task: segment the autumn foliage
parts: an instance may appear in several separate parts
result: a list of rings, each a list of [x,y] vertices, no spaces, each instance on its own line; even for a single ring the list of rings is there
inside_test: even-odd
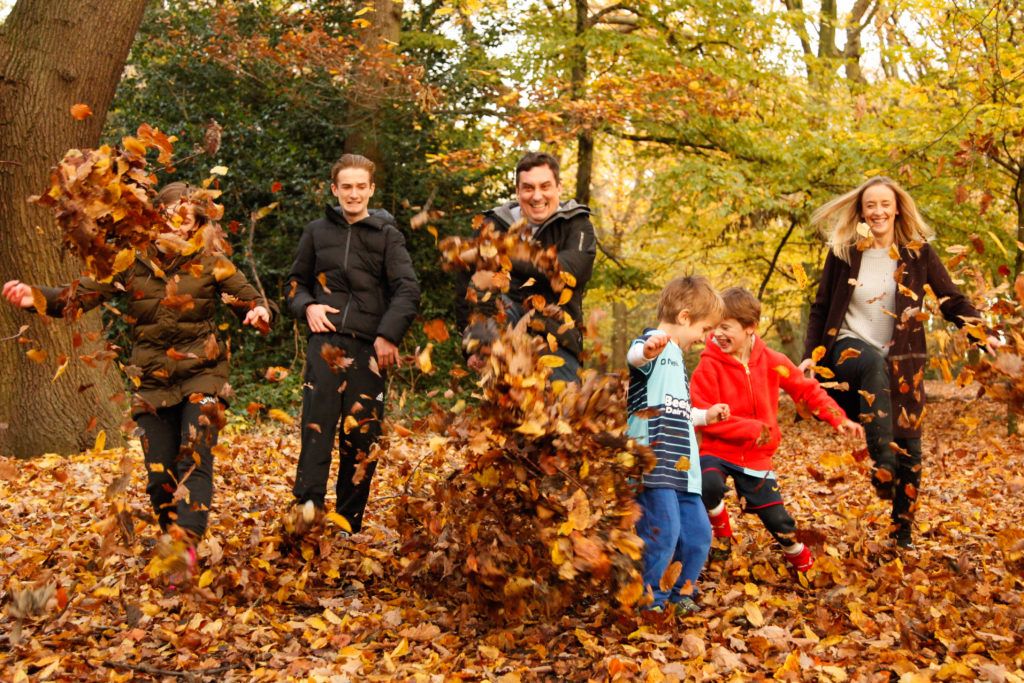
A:
[[[439,433],[390,515],[401,538],[402,578],[422,591],[444,585],[446,594],[461,594],[477,608],[510,620],[542,615],[551,618],[584,601],[604,600],[628,607],[642,599],[643,587],[638,568],[642,545],[632,529],[640,511],[633,499],[634,484],[650,462],[650,455],[625,437],[625,381],[620,375],[602,375],[592,370],[584,371],[579,384],[548,381],[549,368],[562,363],[545,338],[528,330],[541,315],[564,317],[556,302],[546,302],[537,296],[530,298],[531,311],[511,330],[500,324],[477,384],[478,405],[454,414],[436,411],[431,421]],[[440,247],[451,267],[475,267],[469,299],[478,304],[494,303],[508,290],[512,260],[527,259],[547,274],[564,298],[572,293],[552,248],[544,250],[521,239],[515,228],[506,235],[485,226],[474,239],[447,238]],[[497,305],[495,315],[504,323],[503,306]]]

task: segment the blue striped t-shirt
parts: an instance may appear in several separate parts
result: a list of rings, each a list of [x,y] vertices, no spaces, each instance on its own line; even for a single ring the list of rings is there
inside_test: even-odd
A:
[[[658,357],[639,367],[630,365],[627,405],[629,413],[627,434],[639,443],[650,446],[658,458],[656,466],[642,477],[643,486],[650,488],[668,488],[700,495],[702,486],[699,456],[693,424],[688,381],[681,348],[670,340]],[[652,335],[664,333],[649,327],[641,337],[633,340],[630,346],[643,345]]]

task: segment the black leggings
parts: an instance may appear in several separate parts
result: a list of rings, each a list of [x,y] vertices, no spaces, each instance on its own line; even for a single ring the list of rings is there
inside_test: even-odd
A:
[[[730,468],[719,460],[712,468],[704,466],[706,458],[702,458],[702,497],[705,507],[709,510],[714,509],[724,498],[728,490],[726,476],[732,476],[744,508],[744,512],[756,514],[772,537],[784,547],[790,547],[795,541],[796,522],[785,509],[777,483],[774,479],[756,477],[736,468]]]
[[[175,523],[201,537],[207,528],[210,505],[212,501],[213,447],[217,444],[219,417],[204,416],[204,412],[222,411],[222,407],[214,396],[204,396],[200,402],[184,401],[173,406],[157,409],[155,414],[145,413],[137,417],[136,421],[142,432],[141,440],[148,473],[147,491],[161,528],[166,530],[169,524]],[[175,502],[175,495],[180,483],[187,489],[187,494]]]
[[[850,386],[847,391],[828,390],[852,419],[856,419],[864,426],[869,454],[876,466],[889,470],[893,475],[893,501],[892,520],[898,528],[911,526],[916,508],[917,491],[920,485],[922,462],[922,446],[920,438],[895,438],[888,362],[874,346],[855,338],[845,338],[836,342],[828,354],[825,364],[835,372],[835,382],[846,383]],[[849,349],[859,351],[859,355],[838,363],[842,353]],[[890,443],[895,443],[900,450],[894,451]]]

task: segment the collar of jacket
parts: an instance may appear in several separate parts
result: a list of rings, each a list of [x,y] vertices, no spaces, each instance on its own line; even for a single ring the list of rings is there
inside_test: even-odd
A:
[[[369,216],[350,224],[344,216],[340,206],[336,206],[326,205],[326,219],[333,224],[345,227],[352,225],[356,225],[368,227],[379,230],[383,229],[386,225],[395,225],[395,219],[389,212],[383,209],[369,209]]]
[[[714,334],[710,333],[705,341],[705,348],[701,356],[706,356],[711,360],[733,364],[742,367],[744,364],[732,355],[725,352],[720,348],[714,338]],[[746,365],[749,367],[754,365],[759,361],[761,356],[765,353],[766,345],[760,337],[755,333],[752,339],[752,345],[749,359]]]
[[[560,219],[566,220],[581,215],[590,215],[591,211],[587,206],[580,204],[574,199],[560,202],[559,207],[542,225],[537,228],[537,233],[541,232],[547,226]],[[522,219],[518,201],[513,200],[488,212],[489,216],[498,220],[504,229],[507,229]]]

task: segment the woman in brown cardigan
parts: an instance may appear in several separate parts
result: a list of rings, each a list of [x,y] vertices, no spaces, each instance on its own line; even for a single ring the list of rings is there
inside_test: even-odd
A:
[[[213,486],[213,450],[223,418],[223,407],[229,396],[227,346],[218,339],[215,310],[223,295],[244,325],[268,326],[276,311],[226,258],[219,226],[201,211],[192,190],[184,182],[167,184],[152,201],[167,216],[167,228],[148,251],[137,253],[134,263],[105,283],[83,277],[71,288],[36,287],[46,299],[48,315],[61,317],[69,306],[88,310],[115,296],[122,296],[124,318],[131,323],[131,364],[138,372],[131,412],[138,425],[148,473],[147,491],[164,535],[160,545],[162,564],[153,566],[166,575],[168,583],[179,584],[190,575],[196,559],[194,545],[204,535],[207,526]],[[4,284],[1,295],[13,304],[30,311],[33,307],[32,287],[15,279]],[[182,484],[188,493],[179,493]]]
[[[879,175],[817,209],[811,222],[830,231],[829,248],[815,300],[810,311],[802,371],[814,365],[812,358],[815,348],[824,347],[825,353],[818,364],[832,370],[836,384],[849,386],[829,391],[849,416],[857,416],[865,428],[868,450],[875,466],[872,482],[881,498],[893,500],[891,535],[900,547],[913,548],[912,527],[922,466],[921,428],[925,401],[923,378],[927,351],[922,312],[926,285],[935,293],[943,317],[961,327],[981,315],[955,285],[929,241],[931,234],[909,194],[891,179]]]

